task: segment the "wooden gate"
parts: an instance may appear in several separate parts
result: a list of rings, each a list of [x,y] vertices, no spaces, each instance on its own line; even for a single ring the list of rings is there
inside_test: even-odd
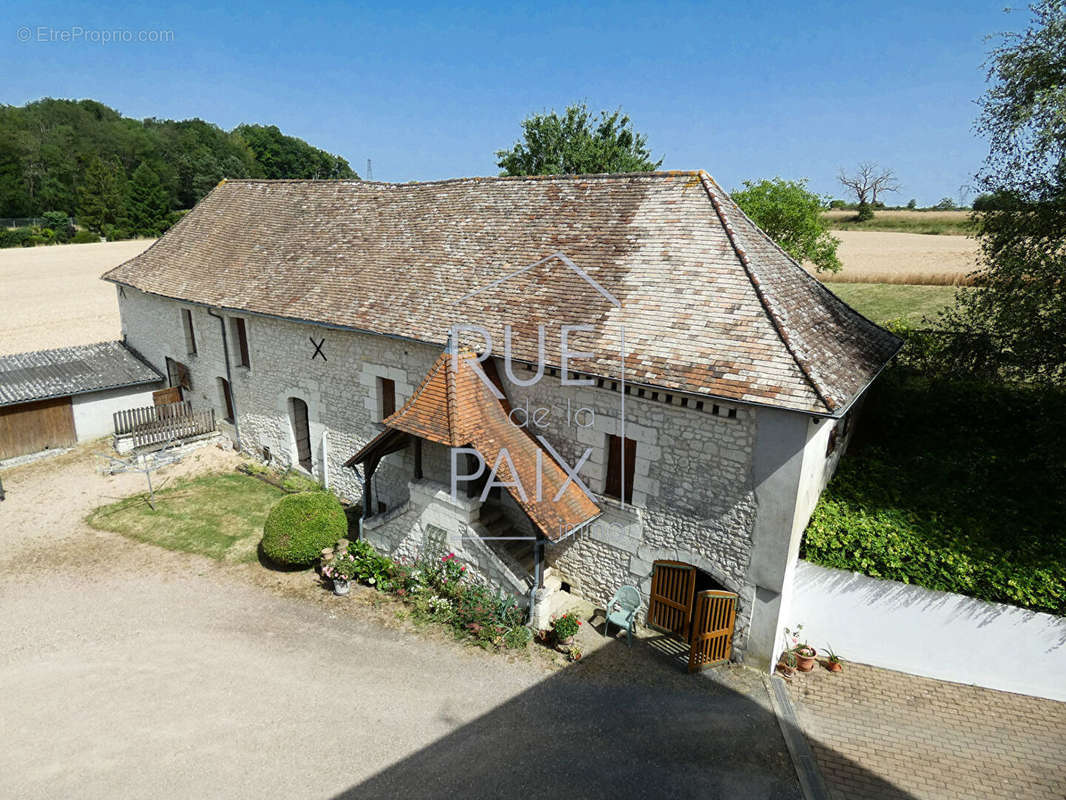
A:
[[[72,446],[76,443],[76,436],[71,397],[64,397],[54,399],[0,407],[0,460],[49,449]]]
[[[726,661],[730,658],[734,624],[736,613],[737,594],[727,591],[709,590],[700,592],[697,596],[693,618],[691,643],[688,667],[688,672],[695,672]]]
[[[649,626],[689,639],[696,574],[696,567],[676,561],[656,561],[653,566],[652,584],[649,602],[648,619]]]

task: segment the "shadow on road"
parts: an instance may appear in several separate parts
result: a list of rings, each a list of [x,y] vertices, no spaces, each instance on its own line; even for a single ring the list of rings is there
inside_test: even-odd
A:
[[[364,798],[518,797],[547,796],[582,798],[684,797],[721,798],[803,798],[796,773],[760,679],[748,671],[727,669],[724,680],[708,675],[689,675],[679,669],[676,655],[636,642],[631,649],[622,641],[613,641],[509,701],[336,796],[337,800]],[[904,800],[910,797],[869,772],[865,775],[873,795]]]

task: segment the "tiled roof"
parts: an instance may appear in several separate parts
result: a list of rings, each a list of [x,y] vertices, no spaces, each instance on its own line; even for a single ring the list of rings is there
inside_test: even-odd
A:
[[[558,325],[587,324],[593,330],[573,337],[571,349],[593,353],[570,369],[616,379],[622,326],[625,330],[626,380],[664,388],[821,414],[839,413],[899,348],[899,340],[849,308],[768,239],[705,172],[463,179],[429,183],[389,184],[352,181],[229,181],[220,185],[147,251],[107,273],[104,278],[156,294],[214,306],[335,325],[444,345],[454,322],[474,322],[492,332],[497,356],[502,350],[504,325],[513,327],[515,359],[537,360],[537,324],[547,324],[546,361],[559,367]],[[587,282],[572,264],[605,291]]]
[[[9,405],[123,387],[160,382],[164,377],[118,340],[80,346],[0,356],[0,406]]]
[[[468,362],[474,358],[472,353],[464,352],[455,357],[446,350],[436,361],[408,402],[383,422],[389,430],[397,430],[450,447],[472,447],[480,453],[489,471],[497,464],[495,481],[505,484],[518,482],[522,486],[506,486],[507,490],[544,535],[553,541],[561,539],[600,514],[600,508],[573,482],[567,483],[567,475],[563,468],[523,430],[509,420],[505,404],[495,397]],[[346,463],[350,466],[375,447],[376,438]]]

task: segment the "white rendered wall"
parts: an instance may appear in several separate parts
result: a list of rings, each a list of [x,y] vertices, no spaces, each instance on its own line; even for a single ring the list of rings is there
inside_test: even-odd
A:
[[[804,637],[819,650],[829,644],[842,659],[948,681],[1066,701],[1066,618],[885,580],[799,561],[795,569],[789,624],[802,623]]]
[[[150,385],[115,389],[78,395],[72,398],[74,422],[78,442],[114,434],[113,415],[116,411],[149,406],[153,405],[152,392],[164,386],[160,383]]]

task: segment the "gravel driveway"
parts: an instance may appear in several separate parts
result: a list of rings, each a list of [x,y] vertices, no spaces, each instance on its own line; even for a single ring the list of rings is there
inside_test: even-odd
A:
[[[398,797],[558,795],[576,797],[720,797],[799,798],[795,774],[760,681],[744,670],[725,670],[720,681],[683,675],[644,645],[608,644],[573,667],[560,668],[538,654],[517,656],[487,654],[397,619],[395,606],[366,590],[342,600],[317,588],[308,573],[272,573],[257,565],[227,566],[89,530],[80,520],[98,502],[139,490],[138,476],[96,477],[84,450],[3,473],[9,499],[0,505],[0,688],[0,797]],[[229,466],[232,455],[207,450],[176,468],[183,471]]]

